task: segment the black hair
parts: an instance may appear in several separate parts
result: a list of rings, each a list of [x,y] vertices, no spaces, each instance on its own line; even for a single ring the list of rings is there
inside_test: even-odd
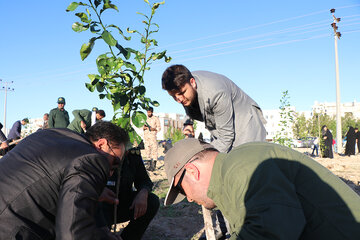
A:
[[[153,112],[153,107],[149,107],[148,106],[147,111],[149,111]]]
[[[190,79],[193,78],[193,77],[190,71],[185,66],[181,65],[172,65],[165,70],[162,76],[162,88],[165,90],[169,91],[173,91],[173,90],[177,91],[187,83],[190,83]]]
[[[111,144],[125,144],[129,141],[129,137],[125,130],[118,126],[108,121],[99,121],[92,126],[86,131],[85,136],[91,141],[96,141],[102,138],[104,138]]]
[[[103,117],[107,116],[106,115],[104,111],[105,110],[96,110],[96,113]]]

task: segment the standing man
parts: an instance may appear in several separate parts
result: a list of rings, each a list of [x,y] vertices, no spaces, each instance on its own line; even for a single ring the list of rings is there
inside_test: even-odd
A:
[[[244,143],[254,141],[265,141],[266,131],[264,126],[265,120],[263,117],[262,112],[258,104],[229,79],[222,75],[216,73],[205,71],[200,71],[190,72],[184,65],[174,65],[167,68],[162,76],[162,88],[168,92],[177,102],[182,104],[188,116],[193,119],[205,122],[205,126],[211,132],[211,142],[213,146],[221,152],[229,152],[232,148]]]
[[[48,122],[49,128],[66,128],[69,124],[69,117],[68,112],[64,109],[65,103],[65,98],[61,97],[59,97],[57,101],[58,105],[58,107],[51,110],[49,116],[49,118]]]
[[[12,141],[16,140],[21,138],[21,129],[22,125],[25,125],[29,123],[29,122],[28,118],[24,118],[24,119],[20,121],[20,120],[15,122],[10,130],[10,131],[7,138],[9,142]]]
[[[358,129],[359,128],[355,128],[355,133],[356,141],[357,145],[358,153],[360,153],[360,133]]]
[[[306,240],[317,239],[336,240],[340,239],[355,240],[360,239],[360,197],[341,180],[327,169],[309,157],[301,153],[280,145],[263,142],[257,142],[247,143],[235,148],[230,153],[219,153],[209,144],[200,143],[197,139],[185,139],[177,142],[167,153],[165,157],[165,169],[170,185],[164,204],[164,206],[179,202],[186,197],[189,202],[194,202],[209,209],[218,207],[230,223],[231,233],[231,239],[258,240],[274,239],[283,240],[297,239]]]
[[[150,166],[149,170],[154,171],[156,167],[156,163],[158,156],[158,151],[157,134],[161,129],[159,118],[153,115],[153,109],[154,108],[150,107],[147,111],[147,119],[146,123],[143,128],[144,132],[145,155],[145,156],[148,161],[150,158]]]
[[[108,229],[96,227],[96,220],[95,216],[98,204],[98,200],[106,184],[108,178],[123,158],[128,137],[125,131],[112,123],[104,121],[94,125],[83,136],[68,129],[47,129],[35,132],[23,140],[0,160],[0,239],[82,239],[118,239],[110,233]]]
[[[44,129],[49,128],[48,119],[49,121],[49,114],[47,113],[46,112],[43,116],[43,124],[41,128]]]

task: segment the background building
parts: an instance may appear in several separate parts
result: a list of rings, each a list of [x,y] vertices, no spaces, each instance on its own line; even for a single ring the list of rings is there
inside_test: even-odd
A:
[[[334,102],[326,102],[320,103],[317,101],[315,101],[313,106],[312,107],[312,112],[317,113],[323,113],[330,116],[336,116],[336,103]],[[346,113],[352,113],[353,117],[359,119],[360,117],[360,103],[356,102],[356,100],[352,101],[354,102],[346,103],[341,103],[340,108],[341,112],[341,116],[345,116]]]

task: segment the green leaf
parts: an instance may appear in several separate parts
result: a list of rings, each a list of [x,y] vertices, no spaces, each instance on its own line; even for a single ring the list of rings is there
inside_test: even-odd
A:
[[[123,38],[128,41],[132,38],[131,37],[127,37],[124,35],[122,30],[117,26],[113,24],[112,24],[108,26],[108,28],[112,27],[110,28],[116,28],[119,32],[120,36],[121,34]]]
[[[127,29],[128,34],[129,33],[134,33],[138,31],[135,30],[130,30],[128,27]]]
[[[100,31],[100,29],[96,29],[96,27],[99,25],[96,23],[94,23],[90,25],[90,30],[92,33],[96,33]]]
[[[96,74],[88,74],[89,79],[91,80],[91,84],[94,85],[96,85],[99,80],[100,80],[100,76]]]
[[[90,19],[89,21],[87,14],[82,12],[83,13],[76,13],[75,15],[79,17],[82,22],[86,23],[90,23],[91,21]]]
[[[148,0],[144,0],[145,3],[150,4]]]
[[[132,114],[132,118],[131,118],[134,125],[139,128],[143,126],[145,123],[147,119],[146,115],[142,112],[140,111],[136,111]]]
[[[159,107],[161,105],[156,101],[152,101],[151,104],[156,107]]]
[[[104,94],[99,94],[99,98],[102,99],[104,99],[106,95]]]
[[[92,37],[94,38],[91,38],[89,42],[82,45],[81,49],[80,50],[81,59],[84,60],[91,52],[95,42],[96,38],[97,37]]]
[[[87,83],[85,83],[86,88],[91,92],[94,92],[95,88],[96,87],[91,84]]]
[[[131,52],[124,48],[119,44],[117,42],[116,46],[119,50],[120,52],[125,58],[127,60],[130,58],[131,54]]]
[[[142,95],[145,94],[146,90],[147,89],[143,86],[139,86],[138,89],[138,94]]]
[[[130,142],[134,144],[136,142],[138,144],[140,143],[142,139],[141,138],[133,129],[129,130],[128,129],[129,138]]]
[[[73,31],[78,32],[86,31],[89,27],[89,25],[83,25],[82,23],[76,22],[74,23],[73,23],[72,27]]]
[[[124,62],[124,65],[128,68],[133,69],[131,70],[136,71],[136,66],[133,64],[129,62]]]
[[[115,46],[117,42],[111,34],[111,33],[106,30],[104,30],[102,34],[102,37],[106,43],[110,46]]]
[[[94,3],[96,8],[101,4],[101,0],[95,0]]]
[[[73,2],[67,7],[66,12],[73,11],[79,6],[79,3],[77,2]]]
[[[128,124],[129,125],[130,123],[130,119],[128,118],[121,117],[123,118],[119,118],[117,121],[118,126],[120,126],[122,128],[126,128]]]
[[[99,81],[96,85],[96,88],[98,92],[103,92],[104,90],[104,83],[100,82]]]

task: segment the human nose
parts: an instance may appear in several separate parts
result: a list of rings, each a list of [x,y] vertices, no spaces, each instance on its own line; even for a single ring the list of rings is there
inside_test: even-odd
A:
[[[179,103],[183,103],[182,102],[184,99],[185,98],[181,95],[177,95],[179,96],[175,96],[175,100]]]

